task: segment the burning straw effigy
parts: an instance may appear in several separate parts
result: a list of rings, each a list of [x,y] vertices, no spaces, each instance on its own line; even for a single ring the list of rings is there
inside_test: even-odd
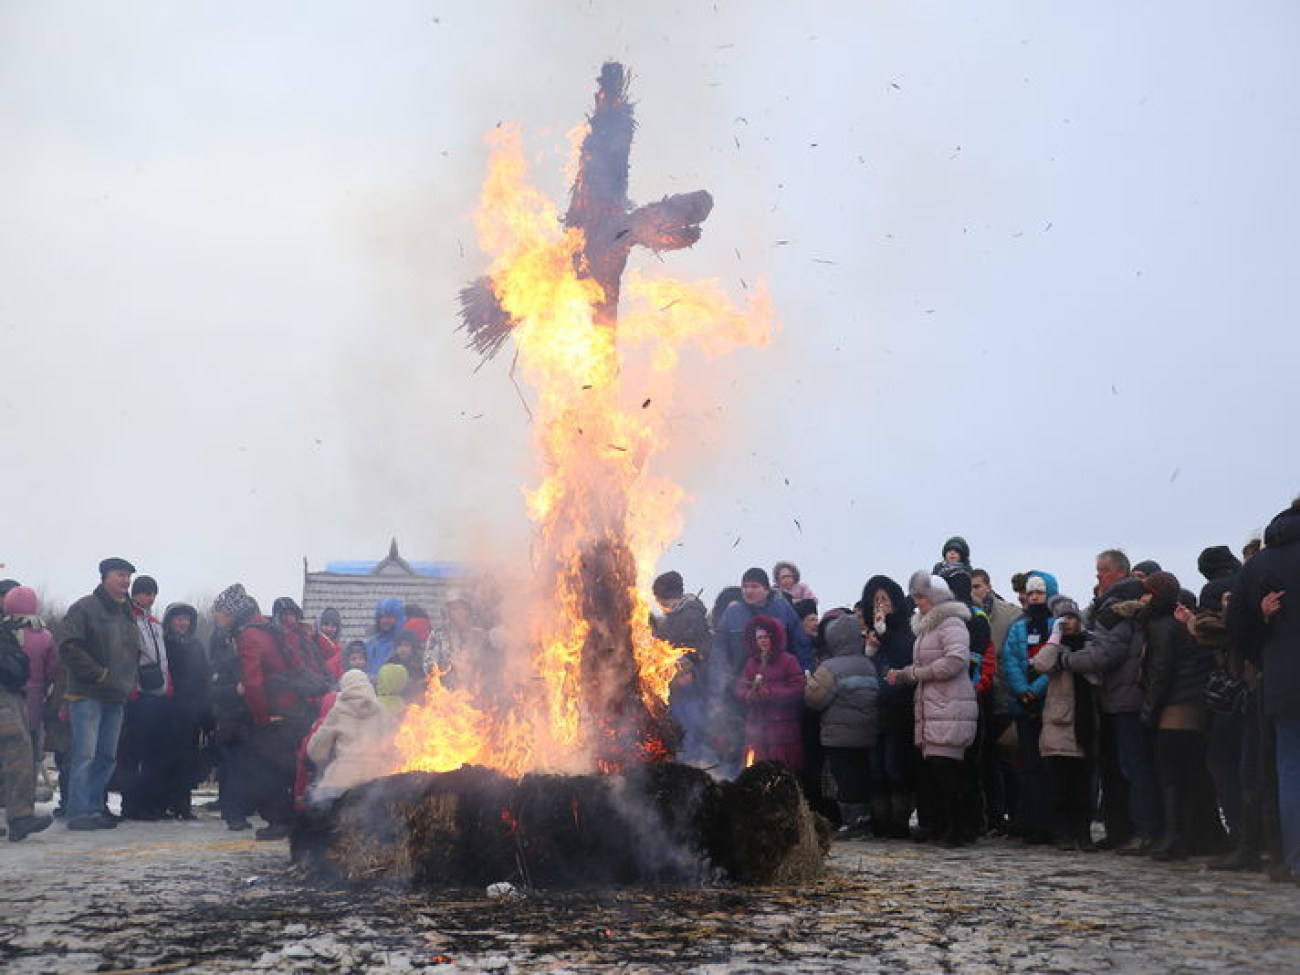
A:
[[[681,490],[648,470],[664,438],[650,403],[632,388],[623,345],[649,346],[656,401],[670,400],[672,367],[684,343],[719,352],[739,342],[764,342],[773,325],[762,293],[738,312],[710,286],[623,278],[633,247],[672,251],[695,244],[714,201],[706,191],[680,194],[637,208],[628,198],[629,157],[635,124],[623,66],[609,62],[601,71],[567,212],[561,221],[522,179],[523,155],[509,131],[499,135],[477,220],[485,249],[496,255],[491,271],[461,292],[462,325],[472,349],[489,359],[513,336],[517,363],[538,395],[533,424],[544,476],[528,501],[537,528],[533,574],[540,584],[527,641],[534,649],[524,669],[504,676],[491,702],[431,680],[423,704],[406,715],[397,743],[405,756],[400,773],[362,785],[304,819],[293,839],[294,858],[314,876],[356,882],[385,880],[451,888],[505,882],[543,888],[729,880],[745,883],[799,883],[818,874],[826,848],[826,833],[803,801],[796,779],[781,766],[762,762],[726,784],[671,760],[677,734],[666,703],[679,652],[650,634],[647,604],[638,585],[672,537]],[[620,301],[629,294],[648,310],[620,316]]]

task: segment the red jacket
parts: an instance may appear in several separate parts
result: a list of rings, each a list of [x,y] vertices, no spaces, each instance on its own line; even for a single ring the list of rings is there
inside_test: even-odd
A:
[[[255,616],[239,629],[235,636],[245,700],[255,725],[262,726],[269,724],[272,716],[286,716],[301,713],[306,705],[303,698],[285,685],[284,680],[290,676],[291,668],[288,659],[265,617]]]
[[[318,631],[313,635],[319,649],[319,653],[332,679],[336,682],[341,678],[343,672],[342,659],[342,649],[340,643],[331,639]]]

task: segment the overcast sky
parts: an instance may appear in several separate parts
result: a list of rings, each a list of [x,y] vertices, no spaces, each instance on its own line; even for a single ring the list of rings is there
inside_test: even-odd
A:
[[[537,181],[563,206],[565,135],[588,111],[600,62],[619,58],[632,68],[639,126],[631,164],[634,200],[704,187],[717,201],[697,248],[635,262],[688,279],[718,278],[734,295],[765,278],[784,327],[772,346],[682,365],[696,400],[681,405],[667,462],[693,497],[682,536],[662,561],[709,597],[751,565],[793,558],[826,604],[852,603],[868,575],[929,567],[947,535],[963,533],[1004,592],[1012,571],[1046,567],[1083,600],[1096,550],[1116,544],[1195,583],[1195,553],[1210,543],[1239,547],[1300,489],[1294,280],[1300,261],[1300,9],[1290,2],[941,3],[617,2],[161,3],[44,2],[0,4],[0,426],[6,453],[0,480],[0,569],[66,602],[91,589],[99,558],[121,554],[160,580],[163,600],[207,597],[238,579],[263,601],[301,592],[303,562],[382,557],[393,535],[411,559],[528,558],[522,487],[536,476],[526,416],[502,360],[481,370],[454,330],[457,288],[486,268],[470,222],[486,164],[485,134],[502,120],[521,124]]]

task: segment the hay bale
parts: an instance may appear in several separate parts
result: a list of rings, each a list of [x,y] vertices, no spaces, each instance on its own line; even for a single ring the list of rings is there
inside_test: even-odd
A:
[[[713,857],[734,882],[755,885],[793,885],[810,882],[820,876],[824,859],[829,850],[829,830],[825,825],[819,830],[817,819],[803,795],[796,776],[780,763],[765,761],[746,769],[737,779],[722,786],[723,832],[721,845],[713,850]]]
[[[701,770],[671,762],[637,765],[617,775],[568,775],[530,774],[516,781],[484,768],[466,767],[449,773],[407,773],[379,779],[355,788],[330,805],[313,809],[300,819],[290,843],[295,860],[313,877],[357,883],[394,882],[434,888],[479,888],[501,881],[536,889],[698,884],[720,878],[747,884],[798,884],[818,877],[829,843],[829,829],[819,836],[816,819],[801,795],[797,779],[778,763],[759,763],[734,782],[719,785]]]

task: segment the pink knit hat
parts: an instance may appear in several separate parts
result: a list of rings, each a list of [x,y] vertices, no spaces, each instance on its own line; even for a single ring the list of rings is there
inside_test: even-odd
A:
[[[29,587],[19,586],[6,593],[3,600],[3,614],[17,616],[24,615],[35,615],[39,608],[39,601],[36,592]]]

